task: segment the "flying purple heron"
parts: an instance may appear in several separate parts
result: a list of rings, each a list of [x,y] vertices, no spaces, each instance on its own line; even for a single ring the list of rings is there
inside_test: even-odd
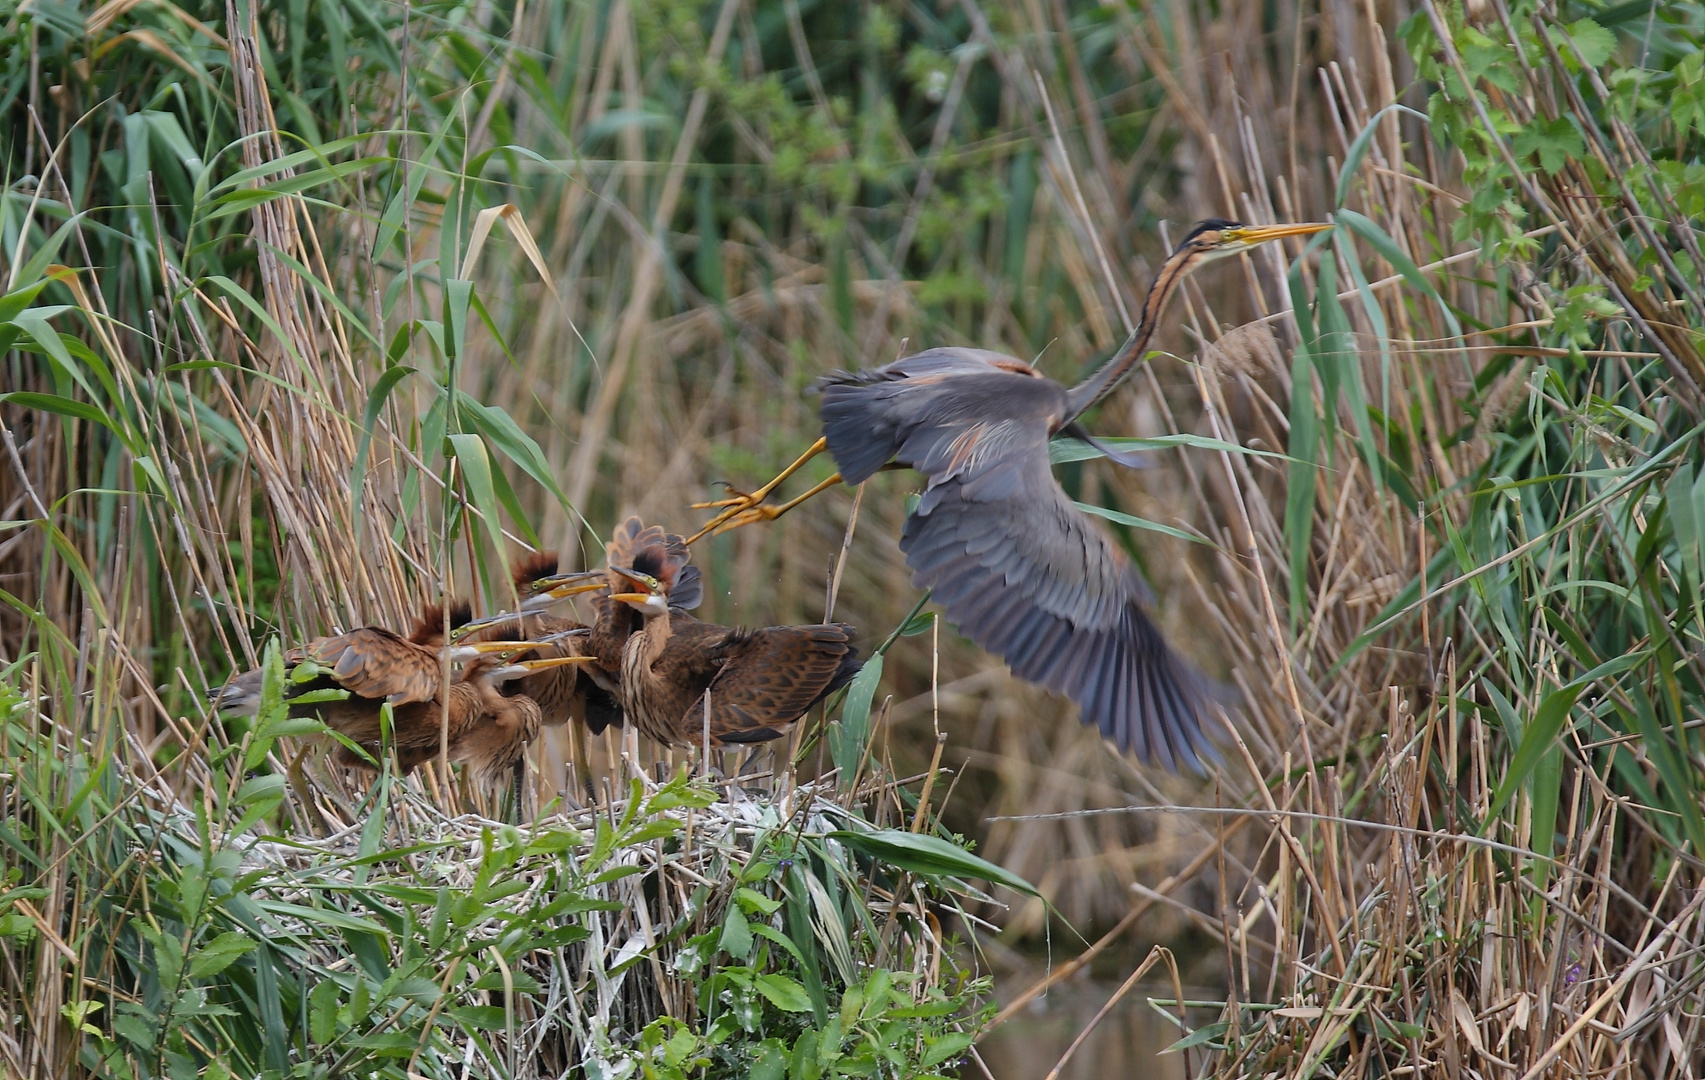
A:
[[[859,484],[892,462],[927,477],[919,504],[906,520],[900,543],[917,587],[933,589],[933,599],[973,642],[1003,658],[1016,675],[1076,700],[1083,718],[1124,749],[1172,769],[1198,770],[1209,747],[1201,722],[1207,695],[1205,680],[1173,653],[1143,608],[1148,591],[1125,555],[1069,498],[1052,476],[1047,446],[1055,434],[1077,438],[1128,464],[1129,458],[1098,443],[1076,423],[1079,417],[1118,387],[1141,362],[1166,303],[1186,274],[1206,263],[1273,240],[1323,231],[1331,224],[1252,226],[1213,218],[1195,225],[1161,267],[1143,302],[1140,323],[1117,353],[1084,381],[1068,389],[1020,360],[989,351],[954,347],[930,349],[868,371],[834,373],[819,381],[823,437],[782,474],[756,491],[700,506],[723,508],[698,535],[775,517],[836,482]],[[798,498],[778,506],[761,505],[776,485],[826,448],[841,471]]]

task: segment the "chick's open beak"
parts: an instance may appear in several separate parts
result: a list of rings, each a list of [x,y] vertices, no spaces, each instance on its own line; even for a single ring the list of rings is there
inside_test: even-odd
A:
[[[542,658],[518,662],[515,666],[523,668],[530,672],[541,671],[560,666],[595,662],[597,658],[588,656],[565,656],[561,657]]]

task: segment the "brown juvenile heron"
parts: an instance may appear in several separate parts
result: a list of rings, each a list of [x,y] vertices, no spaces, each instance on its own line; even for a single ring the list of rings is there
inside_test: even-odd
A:
[[[452,632],[452,641],[491,642],[506,640],[532,642],[534,658],[589,657],[592,628],[573,619],[547,614],[543,610],[559,598],[604,587],[603,574],[558,574],[558,557],[552,552],[537,552],[517,559],[511,569],[517,595],[522,598],[520,610],[469,621]],[[582,665],[566,664],[549,667],[507,685],[504,693],[525,695],[538,703],[543,724],[555,727],[579,720],[595,735],[612,725],[622,725],[613,680],[601,678],[595,664]]]
[[[534,677],[554,667],[587,661],[579,656],[511,662],[534,647],[531,643],[483,642],[453,647],[452,659],[466,664],[444,693],[443,654],[444,608],[428,604],[407,637],[375,625],[316,639],[286,654],[288,716],[317,718],[343,738],[336,755],[340,764],[371,770],[384,752],[382,708],[391,705],[391,742],[403,773],[438,755],[444,744],[452,761],[467,764],[476,782],[489,787],[498,776],[491,770],[511,767],[537,732],[540,706],[521,695],[505,695],[500,688],[510,681]],[[220,711],[251,712],[259,705],[262,672],[250,671],[235,676],[215,693],[214,704]],[[304,806],[315,808],[300,774],[306,751],[290,764],[290,780]],[[468,621],[468,605],[454,601],[448,619],[453,627]],[[441,739],[447,716],[449,740]]]
[[[686,613],[675,601],[698,584],[685,574],[685,544],[676,536],[674,545],[639,541],[610,546],[611,593],[599,600],[609,608],[611,632],[601,641],[601,662],[619,658],[620,692],[624,712],[643,735],[668,746],[697,746],[706,735],[706,696],[709,701],[708,738],[716,746],[762,742],[780,737],[816,703],[851,679],[861,667],[850,641],[854,628],[841,624],[735,629],[699,621]],[[633,565],[624,565],[616,556],[625,556]]]
[[[525,680],[520,689],[541,702],[547,724],[565,722],[567,714],[553,719],[553,702],[567,702],[573,694],[581,695],[584,718],[592,735],[624,723],[618,698],[622,650],[629,634],[644,624],[639,614],[626,605],[611,603],[607,594],[593,597],[594,618],[588,627],[567,619],[538,614],[560,599],[583,592],[632,589],[630,581],[605,569],[558,574],[556,556],[540,552],[518,561],[513,572],[520,609],[468,621],[452,633],[452,640],[488,641],[506,638],[536,642],[540,658],[560,654],[593,657],[595,662],[579,669],[560,669]],[[615,527],[605,551],[608,565],[635,567],[643,573],[668,576],[674,584],[669,600],[670,608],[681,614],[700,606],[703,590],[699,569],[687,564],[691,554],[684,539],[657,526],[647,526],[635,515]]]
[[[636,516],[630,516],[614,530],[606,547],[605,594],[593,598],[595,617],[591,632],[591,653],[598,657],[599,670],[617,684],[621,678],[623,652],[629,636],[644,626],[643,615],[629,605],[613,600],[613,596],[634,589],[633,579],[618,571],[620,567],[672,583],[667,593],[667,607],[681,617],[701,604],[703,591],[699,568],[688,565],[691,551],[681,536],[665,532],[661,526],[647,526]]]
[[[291,718],[318,718],[335,731],[359,730],[370,726],[377,733],[379,708],[387,702],[396,707],[436,700],[443,680],[440,650],[447,616],[444,607],[428,603],[406,637],[380,626],[359,627],[341,634],[320,637],[284,653],[287,680],[284,691]],[[213,693],[213,704],[218,711],[251,713],[258,707],[264,672],[253,669],[236,675]],[[452,601],[447,618],[452,628],[468,622],[471,612],[467,602]]]
[[[905,523],[900,543],[917,586],[933,589],[933,598],[976,644],[1002,657],[1017,675],[1078,701],[1083,717],[1123,748],[1169,767],[1198,769],[1208,747],[1201,722],[1205,682],[1174,655],[1142,608],[1148,592],[1126,557],[1070,500],[1051,474],[1048,446],[1053,435],[1064,435],[1089,443],[1123,464],[1132,459],[1092,439],[1076,420],[1112,392],[1140,363],[1167,301],[1186,274],[1203,264],[1265,242],[1327,230],[1331,224],[1253,226],[1211,218],[1194,226],[1161,267],[1144,300],[1139,325],[1113,357],[1077,386],[1066,388],[1020,360],[989,351],[952,347],[931,349],[871,370],[833,373],[820,382],[823,437],[789,469],[757,491],[708,505],[725,508],[700,533],[774,517],[839,480],[858,485],[892,461],[928,477],[919,504]],[[780,481],[826,448],[841,471],[799,498],[775,508],[759,505]]]

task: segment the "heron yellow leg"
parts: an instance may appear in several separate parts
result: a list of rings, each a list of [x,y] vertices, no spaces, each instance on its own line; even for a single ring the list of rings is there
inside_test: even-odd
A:
[[[738,493],[727,499],[693,504],[694,509],[722,509],[700,530],[685,542],[691,544],[716,531],[735,518],[757,509],[773,490],[826,448],[826,440],[820,437],[810,448],[769,482],[750,493]],[[806,497],[815,494],[831,484],[826,483],[814,489]],[[774,518],[753,517],[749,520],[769,520]],[[797,504],[802,498],[789,504],[787,509]],[[839,480],[837,473],[834,483]],[[742,519],[741,524],[749,523]]]
[[[736,510],[735,514],[717,527],[717,531],[723,532],[761,521],[771,521],[829,488],[842,482],[841,474],[837,472],[799,496],[779,505],[769,505],[753,504]]]

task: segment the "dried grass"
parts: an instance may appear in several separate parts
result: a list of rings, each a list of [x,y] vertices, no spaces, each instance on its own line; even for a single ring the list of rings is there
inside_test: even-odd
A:
[[[259,658],[259,640],[372,621],[400,623],[421,600],[457,591],[502,603],[501,551],[481,533],[487,512],[429,418],[445,384],[514,416],[570,499],[518,482],[514,494],[539,539],[578,563],[597,559],[597,530],[631,511],[674,524],[720,480],[749,487],[792,458],[815,432],[803,386],[828,368],[872,364],[929,344],[968,343],[1032,357],[1061,380],[1113,345],[1165,248],[1155,234],[1214,212],[1262,222],[1326,214],[1353,142],[1388,102],[1421,104],[1413,61],[1391,38],[1409,3],[1097,6],[961,1],[894,15],[943,64],[940,100],[897,70],[879,72],[892,127],[860,128],[833,104],[850,62],[822,56],[840,15],[806,12],[821,35],[759,25],[749,5],[726,1],[675,24],[641,4],[482,16],[503,75],[450,49],[453,36],[410,27],[412,98],[387,73],[361,108],[362,153],[396,154],[397,170],[329,186],[337,212],[288,193],[240,220],[270,242],[230,271],[279,328],[274,332],[160,239],[78,260],[75,318],[130,392],[129,441],[114,450],[57,417],[1,402],[9,453],[0,466],[0,519],[49,518],[61,527],[0,533],[0,657],[41,656],[26,673],[70,731],[118,741],[188,801],[209,781],[203,754],[231,737],[199,710],[200,690]],[[1674,315],[1698,296],[1634,287],[1656,249],[1615,206],[1572,197],[1573,171],[1532,181],[1528,254],[1502,287],[1452,231],[1473,192],[1458,160],[1413,119],[1384,112],[1345,202],[1381,227],[1473,332],[1462,337],[1378,255],[1311,254],[1301,261],[1303,295],[1314,299],[1330,262],[1347,315],[1342,341],[1398,433],[1426,515],[1372,477],[1355,439],[1367,417],[1315,393],[1314,410],[1331,417],[1299,575],[1285,518],[1292,477],[1282,461],[1185,449],[1140,475],[1093,463],[1062,471],[1075,497],[1195,529],[1213,546],[1133,536],[1170,639],[1243,699],[1214,785],[1154,777],[1107,752],[1061,701],[1019,684],[957,637],[901,639],[887,658],[878,753],[900,776],[922,771],[938,744],[922,718],[938,698],[954,792],[945,821],[984,838],[983,854],[1036,883],[1061,915],[1112,950],[1198,932],[1217,938],[1230,994],[1206,1065],[1216,1075],[1392,1074],[1687,1075],[1698,1026],[1698,865],[1663,806],[1628,799],[1621,777],[1663,778],[1638,742],[1620,759],[1602,752],[1629,686],[1596,685],[1560,742],[1555,863],[1540,857],[1525,793],[1483,830],[1505,847],[1465,841],[1497,798],[1513,740],[1491,686],[1525,719],[1580,665],[1544,611],[1495,627],[1496,608],[1558,586],[1564,555],[1504,560],[1518,539],[1466,569],[1479,528],[1501,538],[1523,529],[1479,479],[1530,416],[1553,413],[1607,465],[1646,462],[1654,444],[1588,406],[1608,386],[1667,431],[1699,378],[1698,347]],[[1158,346],[1188,360],[1157,358],[1096,419],[1103,434],[1190,432],[1265,451],[1290,448],[1296,325],[1284,251],[1272,247],[1191,282]],[[825,571],[840,553],[853,496],[837,491],[783,520],[707,543],[707,617],[747,624],[822,618]],[[880,638],[915,602],[895,547],[909,478],[882,475],[866,487],[836,613]],[[427,345],[480,203],[513,199],[556,282],[542,287],[526,253],[494,240],[471,271],[497,334],[473,324],[453,359]],[[1605,281],[1651,333],[1615,323],[1585,356],[1605,374],[1571,404],[1532,391],[1538,368],[1571,350],[1543,342],[1573,281]],[[1579,548],[1634,558],[1647,489],[1611,480],[1556,528]],[[842,200],[826,172],[781,174],[775,161],[854,162],[866,140],[889,139],[895,190],[877,207]],[[626,775],[619,744],[600,738],[577,761],[554,734],[538,752],[541,799]],[[274,88],[241,63],[230,130],[254,163],[278,155]],[[348,493],[370,395],[398,333],[422,371],[377,403],[359,501]],[[1554,119],[1592,82],[1551,77],[1499,105]],[[30,139],[46,197],[71,202],[52,111]],[[418,171],[433,198],[404,205],[402,240],[371,257],[394,188]],[[1049,920],[1041,903],[983,908],[1016,943],[1038,942]],[[717,55],[740,77],[711,92],[653,59]],[[1612,138],[1587,148],[1620,176],[1642,141],[1608,121]],[[13,354],[6,388],[52,392],[50,372]],[[475,134],[458,161],[430,141],[458,113]],[[174,286],[111,310],[151,264]],[[621,118],[638,101],[679,123],[663,136]],[[766,74],[799,76],[782,110],[754,90]],[[275,28],[233,18],[225,33],[239,52]],[[542,157],[493,154],[484,180],[457,169],[502,142]],[[440,769],[409,795],[459,805]],[[1130,812],[1130,806],[1236,809],[1239,814]],[[708,221],[697,214],[698,184],[715,187]],[[56,1031],[58,998],[31,1006]],[[131,467],[144,456],[160,469],[156,486]],[[1494,30],[1503,4],[1471,5]]]

